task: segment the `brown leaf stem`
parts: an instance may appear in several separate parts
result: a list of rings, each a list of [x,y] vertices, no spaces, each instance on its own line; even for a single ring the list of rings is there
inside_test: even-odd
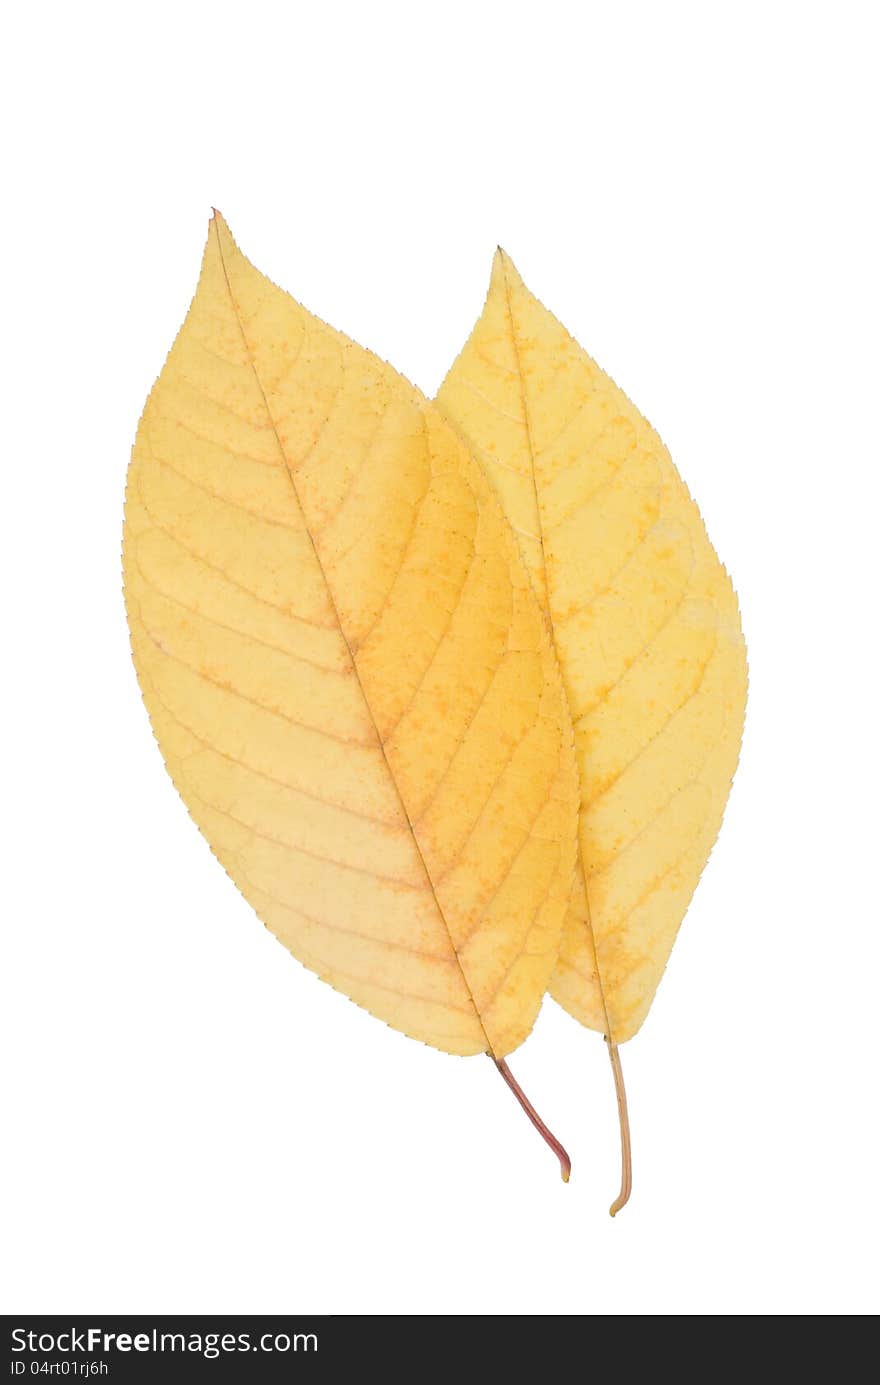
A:
[[[614,1077],[619,1116],[622,1166],[620,1192],[610,1208],[610,1214],[613,1218],[626,1204],[631,1194],[632,1178],[631,1142],[626,1093],[618,1048],[616,1044],[605,1036]]]
[[[532,1123],[559,1160],[562,1179],[567,1183],[570,1177],[571,1167],[571,1160],[563,1146],[544,1123],[516,1080],[504,1059],[493,1059],[499,1072]]]

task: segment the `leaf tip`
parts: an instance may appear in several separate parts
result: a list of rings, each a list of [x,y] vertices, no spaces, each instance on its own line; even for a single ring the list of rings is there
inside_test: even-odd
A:
[[[238,248],[228,224],[221,211],[217,207],[212,207],[212,214],[208,226],[208,239],[209,247],[213,247],[213,253],[219,254],[224,263],[238,253]]]
[[[522,285],[522,279],[508,252],[499,244],[496,248],[493,264],[493,278],[498,278],[506,285]]]
[[[227,222],[221,211],[212,205],[211,209],[212,215],[209,221],[209,234],[211,230],[215,230],[219,236],[222,233],[227,236],[231,236]]]
[[[511,262],[502,246],[498,245],[494,253],[491,271],[490,286],[498,291],[503,291],[507,281],[508,268]]]

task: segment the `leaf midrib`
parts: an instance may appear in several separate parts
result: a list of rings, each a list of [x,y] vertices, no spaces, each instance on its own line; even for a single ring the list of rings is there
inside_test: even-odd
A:
[[[285,467],[317,567],[323,583],[355,677],[400,808],[408,827],[439,915],[442,920],[469,999],[485,1039],[488,1053],[497,1060],[503,1055],[497,1054],[486,1029],[480,1009],[477,1004],[437,892],[411,817],[405,803],[359,671],[353,650],[345,631],[336,601],[302,505],[291,466],[279,432],[248,341],[241,315],[231,284],[215,216],[211,223],[212,234],[216,237],[217,248],[227,290],[248,360],[252,370]]]
[[[512,304],[506,259],[502,250],[501,263],[506,308],[519,388],[523,422],[528,450],[537,524],[537,537],[541,551],[544,585],[547,603],[546,618],[555,659],[562,675],[562,666],[556,636],[555,624],[550,606],[550,594],[542,513],[538,490],[535,460],[535,452],[520,350]],[[612,1030],[592,921],[588,878],[583,857],[579,802],[578,809],[578,831],[577,850],[578,864],[583,882],[587,917],[586,921],[595,962],[596,976],[604,1017],[608,1042],[613,1046],[615,1042]],[[568,702],[568,693],[562,678],[565,697]],[[578,764],[578,780],[580,784],[581,774]]]

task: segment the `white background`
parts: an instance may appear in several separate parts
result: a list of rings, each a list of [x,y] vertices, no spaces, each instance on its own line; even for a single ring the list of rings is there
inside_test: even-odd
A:
[[[7,1125],[3,1140],[4,1310],[626,1315],[860,1314],[876,1310],[878,871],[877,769],[878,281],[876,10],[870,4],[390,4],[161,3],[20,6],[5,48],[3,320],[8,396],[3,425],[4,756],[3,1009]],[[165,776],[128,659],[119,559],[124,473],[138,413],[190,300],[212,202],[222,209],[246,254],[316,312],[386,357],[432,394],[481,307],[494,246],[501,240],[532,287],[633,397],[667,440],[741,594],[752,679],[744,752],[724,827],[645,1028],[623,1052],[633,1117],[635,1193],[619,1219],[606,1215],[617,1179],[617,1122],[604,1044],[549,1004],[512,1067],[574,1156],[569,1187],[485,1059],[451,1059],[400,1037],[316,981],[266,933],[209,854]]]

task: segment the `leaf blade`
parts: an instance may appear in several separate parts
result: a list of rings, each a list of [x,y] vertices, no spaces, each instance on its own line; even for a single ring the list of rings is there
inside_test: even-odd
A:
[[[437,404],[480,458],[513,524],[537,595],[550,619],[574,723],[581,788],[580,831],[581,884],[576,887],[550,992],[580,1021],[620,1043],[637,1032],[646,1015],[685,911],[717,834],[738,755],[745,701],[745,654],[735,594],[706,534],[701,519],[663,444],[638,411],[528,290],[506,254],[497,252],[484,313],[438,393]]]
[[[574,772],[567,710],[531,590],[494,499],[468,455],[430,405],[388,367],[305,312],[241,257],[221,217],[214,217],[194,303],[141,420],[129,477],[124,558],[126,595],[136,667],[165,761],[188,808],[232,878],[269,926],[304,964],[395,1027],[451,1052],[506,1054],[528,1034],[555,959],[574,859]]]

